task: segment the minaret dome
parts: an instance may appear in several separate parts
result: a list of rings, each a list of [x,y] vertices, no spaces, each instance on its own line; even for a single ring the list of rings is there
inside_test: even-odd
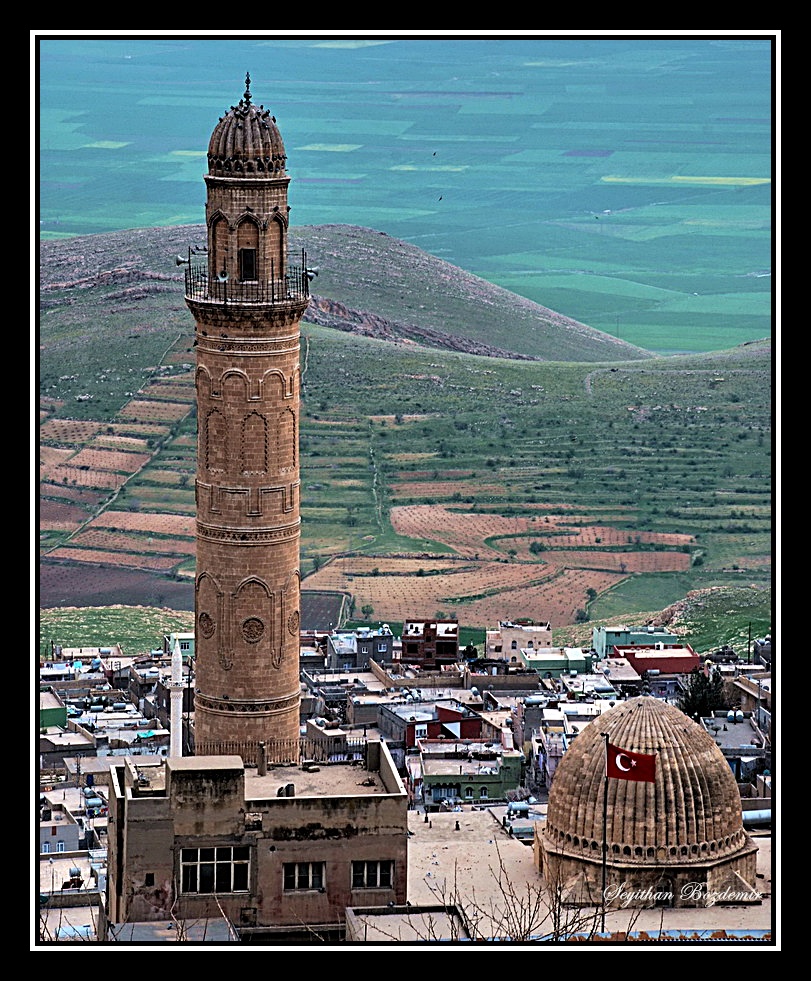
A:
[[[286,154],[282,138],[274,117],[268,109],[253,104],[250,89],[250,74],[246,78],[246,88],[242,98],[236,106],[231,106],[213,130],[208,147],[208,171],[211,176],[232,177],[243,175],[250,177],[279,177],[285,174]]]

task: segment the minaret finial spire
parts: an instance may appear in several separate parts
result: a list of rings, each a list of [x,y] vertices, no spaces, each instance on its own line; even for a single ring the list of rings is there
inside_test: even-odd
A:
[[[246,104],[250,104],[251,100],[250,83],[250,76],[247,72],[245,82],[246,87],[244,95],[244,100]]]

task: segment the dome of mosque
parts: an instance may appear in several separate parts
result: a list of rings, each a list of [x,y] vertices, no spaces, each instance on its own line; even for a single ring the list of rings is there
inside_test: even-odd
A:
[[[286,151],[275,118],[268,109],[253,104],[250,89],[250,76],[246,74],[246,87],[243,97],[236,106],[231,106],[227,113],[221,117],[210,138],[208,152],[209,176],[224,177],[273,178],[285,175]]]
[[[600,860],[603,840],[608,844],[608,858],[628,863],[704,863],[733,856],[751,843],[743,827],[741,797],[731,767],[707,731],[676,707],[649,695],[622,701],[586,726],[574,739],[557,766],[549,795],[544,842],[559,854]],[[606,777],[608,746],[655,757],[653,780]],[[622,757],[619,763],[628,765],[629,757]]]

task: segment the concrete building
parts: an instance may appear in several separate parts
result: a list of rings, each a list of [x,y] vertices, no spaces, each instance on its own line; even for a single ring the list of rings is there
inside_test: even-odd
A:
[[[456,665],[459,659],[459,625],[457,620],[438,621],[434,620],[409,620],[403,623],[401,659],[403,665],[413,665],[424,671],[440,669],[446,665]]]
[[[358,741],[359,758],[339,763],[313,757],[298,766],[268,765],[261,759],[256,769],[245,767],[240,757],[202,756],[167,760],[164,767],[141,772],[129,759],[113,767],[110,800],[110,839],[107,913],[113,932],[128,922],[222,917],[233,923],[246,943],[259,938],[279,942],[316,933],[332,938],[340,935],[346,907],[404,904],[408,896],[407,794],[384,744],[376,741]]]
[[[575,647],[540,647],[518,649],[514,655],[524,668],[534,671],[540,679],[558,679],[564,674],[569,675],[592,671],[592,655],[581,648]]]
[[[660,626],[646,625],[637,627],[621,626],[598,626],[593,628],[592,646],[599,660],[611,655],[612,649],[616,646],[643,645],[651,645],[656,643],[677,644],[681,641],[677,635]]]
[[[528,620],[510,621],[512,620],[499,621],[496,629],[486,631],[485,644],[485,656],[489,658],[504,658],[508,661],[517,659],[516,652],[522,649],[545,648],[553,647],[551,622],[536,623]]]
[[[421,767],[420,789],[426,812],[449,806],[505,800],[508,793],[517,789],[522,783],[524,759],[520,751],[505,747],[499,742],[476,739],[439,740],[421,739],[418,744]],[[418,800],[420,795],[415,787],[414,797]]]
[[[406,752],[417,745],[419,740],[434,739],[480,738],[482,733],[482,718],[479,713],[465,706],[454,698],[430,700],[405,695],[399,701],[392,701],[380,707],[378,715],[378,726],[382,736],[389,742],[402,747]]]
[[[661,698],[674,699],[681,693],[692,671],[702,666],[702,662],[698,655],[689,644],[657,642],[653,644],[615,645],[609,653],[611,661],[626,661],[640,677],[642,681],[640,693],[649,693]]]
[[[641,676],[626,658],[614,657],[607,657],[598,661],[594,665],[594,671],[602,673],[608,682],[624,697],[634,697],[642,694],[642,688],[643,680]]]
[[[391,664],[394,650],[394,637],[388,625],[384,624],[377,628],[357,628],[353,630],[333,631],[326,635],[326,667],[347,671],[354,669],[367,671],[372,660],[381,665]]]

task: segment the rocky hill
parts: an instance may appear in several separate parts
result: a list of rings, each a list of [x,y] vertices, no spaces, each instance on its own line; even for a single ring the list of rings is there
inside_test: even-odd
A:
[[[654,355],[494,285],[406,243],[375,230],[343,225],[297,227],[291,234],[290,262],[305,252],[308,265],[319,270],[311,285],[311,304],[305,319],[320,325],[386,340],[409,341],[433,348],[526,360],[589,362],[642,360]],[[207,242],[204,225],[133,230],[44,242],[40,244],[41,303],[43,312],[57,312],[70,321],[71,296],[80,296],[84,308],[95,291],[107,306],[108,314],[165,309],[168,313],[182,309],[182,268],[176,261]],[[45,316],[41,323],[41,343],[46,351],[52,322]]]

